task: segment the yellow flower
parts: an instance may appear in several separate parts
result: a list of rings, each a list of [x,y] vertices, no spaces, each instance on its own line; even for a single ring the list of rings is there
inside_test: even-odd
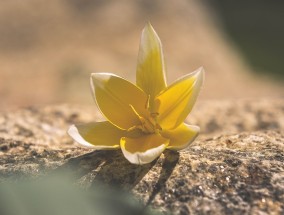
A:
[[[141,38],[136,75],[136,85],[116,75],[109,73],[93,73],[91,76],[91,85],[94,97],[99,108],[102,113],[108,121],[100,122],[93,122],[85,124],[73,125],[69,128],[68,133],[73,139],[82,145],[96,149],[116,149],[121,148],[125,158],[134,164],[144,164],[149,163],[158,157],[166,149],[179,150],[188,146],[196,137],[200,130],[198,126],[189,125],[184,123],[184,121],[191,110],[196,100],[203,82],[203,68],[200,68],[194,72],[184,76],[169,86],[166,85],[164,60],[161,43],[159,38],[152,26],[148,23],[143,30]]]

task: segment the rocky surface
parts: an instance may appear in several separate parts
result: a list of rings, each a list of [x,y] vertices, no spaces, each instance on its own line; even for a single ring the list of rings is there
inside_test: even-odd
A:
[[[284,100],[240,100],[240,101],[208,102],[199,102],[188,120],[190,123],[200,125],[202,129],[202,133],[192,145],[179,153],[167,151],[157,160],[148,165],[138,166],[128,163],[119,151],[94,151],[78,147],[66,134],[66,130],[70,124],[101,119],[96,110],[89,107],[70,106],[68,105],[28,108],[11,113],[0,113],[0,180],[5,181],[13,177],[38,176],[67,171],[74,173],[77,182],[86,187],[91,187],[99,181],[106,185],[118,187],[131,192],[145,205],[150,205],[164,212],[171,212],[175,214],[284,214]]]

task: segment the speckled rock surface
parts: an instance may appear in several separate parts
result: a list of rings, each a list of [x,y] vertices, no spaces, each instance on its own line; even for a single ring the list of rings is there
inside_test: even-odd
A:
[[[242,100],[243,101],[205,102],[199,103],[188,120],[190,123],[201,125],[202,133],[192,145],[179,153],[167,151],[157,160],[150,164],[142,166],[133,165],[127,162],[119,151],[95,151],[78,147],[66,134],[66,130],[71,123],[86,122],[101,118],[95,109],[88,107],[70,106],[66,105],[32,108],[28,108],[11,113],[0,113],[0,181],[6,181],[11,177],[38,176],[66,171],[74,173],[77,180],[82,186],[90,187],[99,182],[109,186],[115,186],[131,192],[144,204],[153,206],[161,211],[177,214],[284,214],[284,100],[264,100],[260,101]]]

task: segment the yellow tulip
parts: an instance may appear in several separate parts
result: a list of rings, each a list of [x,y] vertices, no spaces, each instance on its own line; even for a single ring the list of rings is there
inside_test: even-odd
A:
[[[103,122],[94,122],[85,124],[73,125],[69,128],[68,133],[73,139],[82,145],[96,149],[116,149],[121,148],[123,154],[132,164],[144,164],[149,163],[158,157],[165,149],[178,150],[186,148],[197,136],[200,130],[198,126],[189,125],[184,123],[184,121],[191,110],[196,100],[203,82],[204,73],[202,68],[184,76],[169,86],[166,85],[165,70],[162,46],[159,38],[152,26],[148,23],[143,30],[141,38],[136,75],[136,85],[116,75],[109,73],[93,73],[91,76],[91,85],[94,98],[101,112],[107,120]]]

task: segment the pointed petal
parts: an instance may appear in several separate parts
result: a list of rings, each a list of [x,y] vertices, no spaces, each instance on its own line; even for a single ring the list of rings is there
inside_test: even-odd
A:
[[[203,73],[203,68],[199,68],[199,69],[192,73],[183,77],[171,85],[157,96],[156,100],[155,100],[159,115],[158,117],[158,121],[162,128],[168,130],[174,129],[182,123],[190,112],[196,100],[202,85],[203,81],[204,71]]]
[[[133,108],[142,116],[146,114],[146,110],[147,96],[144,92],[133,84],[126,80],[118,76],[108,73],[93,73],[91,76],[91,84],[96,102],[103,115],[112,123],[118,127],[125,130],[136,125],[140,124],[139,118],[133,110]]]
[[[184,123],[181,124],[181,125],[176,128],[172,130],[167,130],[162,132],[162,136],[168,139],[170,139],[169,145],[167,147],[168,149],[179,150],[186,148],[189,144],[193,142],[198,135],[200,130],[201,129],[197,126],[192,125],[188,125]]]
[[[131,163],[136,164],[144,164],[152,162],[155,159],[163,152],[168,144],[169,140],[157,134],[154,134],[150,135],[145,135],[135,138],[131,138],[125,137],[121,138],[120,144],[122,151],[124,155]]]
[[[113,149],[118,148],[121,146],[119,145],[121,137],[125,136],[125,131],[119,129],[113,125],[109,122],[94,122],[92,123],[83,124],[77,125],[72,125],[67,132],[74,140],[84,146],[96,149]]]
[[[157,34],[149,22],[145,27],[142,32],[139,50],[137,66],[136,77],[136,84],[148,95],[150,95],[150,110],[153,103],[155,96],[167,87],[166,86],[164,60],[161,43],[159,38]]]

